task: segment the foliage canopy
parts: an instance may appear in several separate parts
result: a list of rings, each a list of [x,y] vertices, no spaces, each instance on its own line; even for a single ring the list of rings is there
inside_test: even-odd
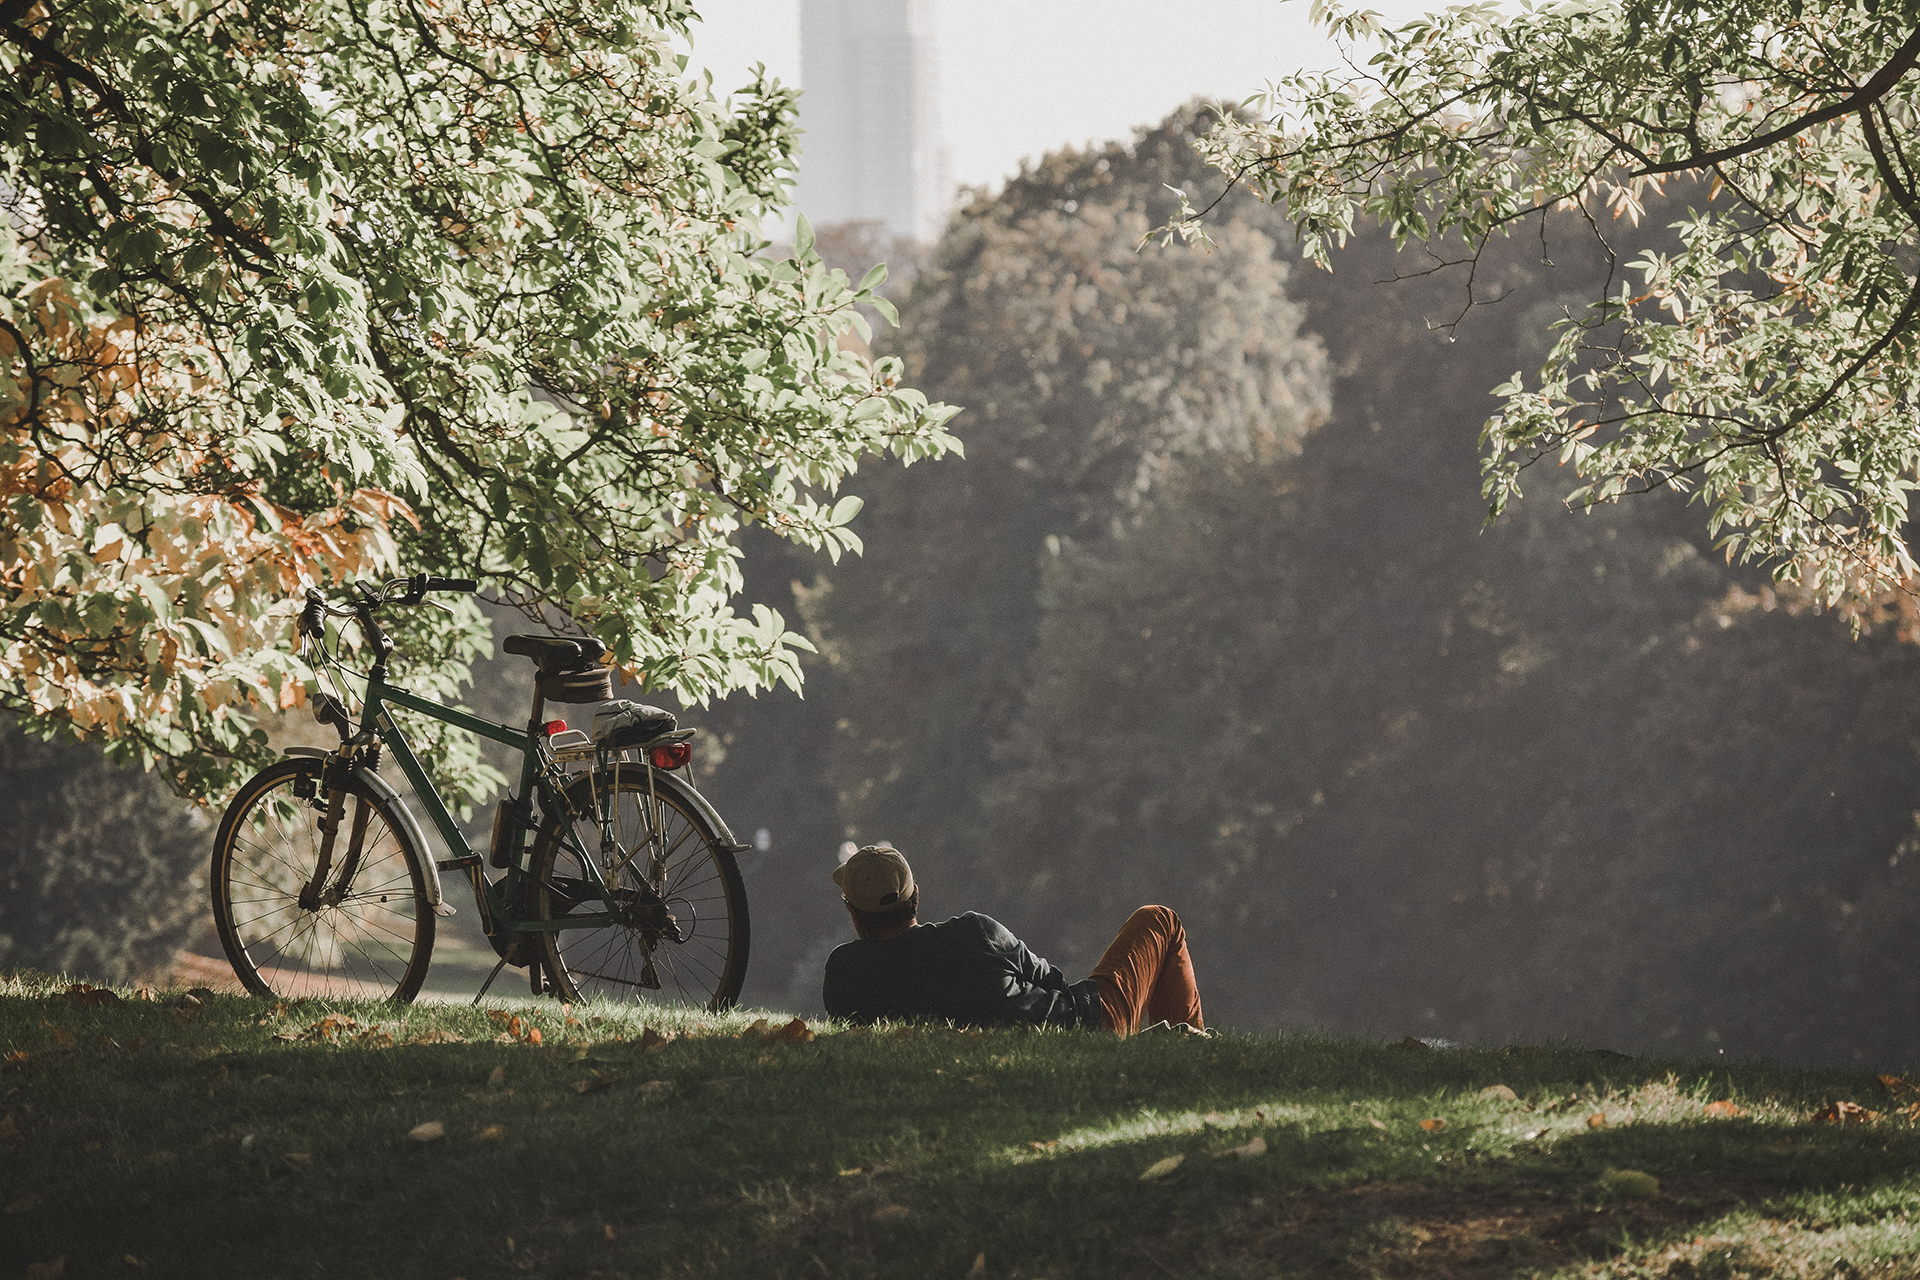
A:
[[[1470,302],[1491,300],[1471,271],[1489,241],[1555,209],[1580,209],[1616,266],[1598,296],[1567,314],[1538,377],[1513,376],[1484,432],[1484,489],[1496,516],[1518,492],[1523,471],[1545,457],[1574,466],[1581,480],[1567,500],[1582,506],[1665,485],[1697,494],[1730,555],[1764,560],[1826,601],[1866,599],[1914,573],[1906,510],[1920,460],[1920,348],[1914,340],[1920,313],[1920,80],[1919,5],[1828,0],[1748,0],[1724,6],[1672,0],[1464,5],[1390,31],[1375,14],[1316,0],[1315,16],[1347,50],[1351,73],[1286,76],[1204,138],[1205,155],[1295,218],[1306,252],[1323,265],[1363,217],[1428,246],[1432,263],[1467,267]],[[1665,230],[1635,230],[1645,205],[1669,183],[1697,183],[1685,216]],[[1177,229],[1198,234],[1190,208]]]
[[[762,77],[727,104],[682,73],[669,42],[694,16],[684,0],[342,0],[209,3],[202,0],[3,0],[0,10],[0,461],[0,701],[33,728],[109,738],[117,758],[162,761],[188,791],[215,792],[265,748],[251,712],[304,700],[285,601],[307,585],[414,569],[478,577],[496,598],[574,618],[653,684],[693,696],[799,678],[794,636],[771,609],[736,612],[738,526],[755,522],[812,547],[856,549],[854,497],[833,495],[864,453],[926,458],[951,448],[946,411],[902,384],[897,362],[867,363],[838,344],[883,273],[853,285],[818,261],[804,225],[791,260],[763,258],[758,220],[783,197],[791,166],[794,94]],[[452,692],[485,633],[471,605],[450,618],[422,610],[406,641],[415,686]],[[442,759],[469,787],[481,780],[471,753]]]

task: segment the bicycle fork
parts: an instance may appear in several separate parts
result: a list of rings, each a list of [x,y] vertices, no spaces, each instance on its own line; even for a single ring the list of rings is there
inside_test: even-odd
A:
[[[302,910],[317,911],[321,906],[336,907],[345,896],[359,867],[371,814],[372,805],[367,797],[356,794],[347,850],[337,879],[329,887],[327,882],[347,795],[345,788],[329,787],[327,791],[327,808],[321,824],[321,843],[313,875],[301,889],[297,901]],[[330,757],[326,766],[325,782],[336,781],[335,771],[347,767]]]

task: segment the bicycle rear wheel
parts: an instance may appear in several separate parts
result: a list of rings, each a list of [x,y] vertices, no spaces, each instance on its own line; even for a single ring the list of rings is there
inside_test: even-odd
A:
[[[750,942],[746,892],[729,845],[692,802],[660,785],[650,797],[645,766],[634,765],[576,781],[569,790],[572,822],[549,821],[540,831],[532,861],[535,917],[550,920],[575,915],[612,914],[611,923],[541,933],[548,975],[561,999],[580,1001],[590,998],[676,1002],[718,1012],[734,1004],[744,979]],[[583,862],[602,853],[596,803],[611,803],[617,847],[608,861],[618,869],[607,877],[614,902],[602,901],[584,874]]]
[[[318,863],[327,796],[321,788],[322,761],[298,757],[275,764],[249,780],[229,806],[216,837],[211,876],[215,920],[224,949],[242,983],[252,994],[282,998],[383,998],[410,1002],[420,989],[430,961],[436,917],[429,900],[424,857],[389,806],[357,779],[348,785],[326,884],[310,885]],[[355,830],[361,834],[357,864],[349,857]]]

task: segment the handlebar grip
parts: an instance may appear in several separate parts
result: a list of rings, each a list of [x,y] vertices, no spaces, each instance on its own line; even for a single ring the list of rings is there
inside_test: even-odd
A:
[[[429,576],[425,578],[424,591],[442,591],[466,593],[473,593],[477,591],[478,583],[476,579],[468,578],[448,578]]]

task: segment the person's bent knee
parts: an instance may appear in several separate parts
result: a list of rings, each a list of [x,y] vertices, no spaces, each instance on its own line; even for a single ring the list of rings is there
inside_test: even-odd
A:
[[[1128,923],[1139,922],[1165,932],[1179,932],[1182,927],[1177,913],[1170,908],[1160,905],[1145,905],[1136,909]]]

